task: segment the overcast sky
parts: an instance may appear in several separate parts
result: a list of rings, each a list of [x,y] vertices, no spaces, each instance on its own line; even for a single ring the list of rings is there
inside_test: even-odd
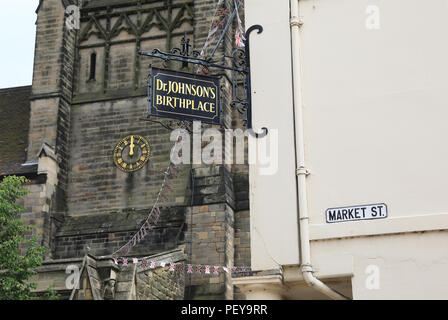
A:
[[[0,88],[14,87],[18,86],[31,85],[32,79],[34,49],[35,35],[35,26],[36,16],[35,11],[39,1],[37,0],[0,0],[0,33],[1,37],[0,58]]]

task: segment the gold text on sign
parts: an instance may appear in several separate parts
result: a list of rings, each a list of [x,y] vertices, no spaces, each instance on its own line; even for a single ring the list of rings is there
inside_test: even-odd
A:
[[[168,95],[172,93],[178,93],[180,94],[203,98],[207,98],[216,99],[216,88],[212,87],[208,87],[194,84],[190,84],[181,82],[173,81],[170,80],[166,82],[160,79],[157,79],[157,83],[156,88],[159,91],[163,91]]]
[[[169,106],[174,109],[176,108],[189,109],[196,111],[203,111],[211,113],[215,113],[215,103],[211,102],[206,102],[198,101],[197,105],[195,100],[175,97],[164,96],[160,95],[156,95],[156,101],[157,105]]]

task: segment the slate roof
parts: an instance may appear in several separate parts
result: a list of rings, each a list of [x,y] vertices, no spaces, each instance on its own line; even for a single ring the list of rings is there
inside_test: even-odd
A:
[[[30,104],[31,86],[19,87],[0,89],[0,176],[4,175],[17,174],[17,175],[31,173],[37,171],[37,166],[21,166],[26,160],[26,149],[28,145],[29,122],[30,116]]]

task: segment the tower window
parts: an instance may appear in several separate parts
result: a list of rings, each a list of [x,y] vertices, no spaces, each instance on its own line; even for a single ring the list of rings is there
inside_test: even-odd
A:
[[[90,71],[89,80],[95,80],[96,68],[96,53],[92,53],[90,57]]]

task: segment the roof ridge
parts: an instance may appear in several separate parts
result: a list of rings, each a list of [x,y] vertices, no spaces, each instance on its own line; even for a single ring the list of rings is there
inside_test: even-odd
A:
[[[30,88],[31,90],[32,85],[28,85],[24,86],[11,87],[5,88],[0,88],[0,92],[12,91],[17,90],[22,90],[26,88]]]

